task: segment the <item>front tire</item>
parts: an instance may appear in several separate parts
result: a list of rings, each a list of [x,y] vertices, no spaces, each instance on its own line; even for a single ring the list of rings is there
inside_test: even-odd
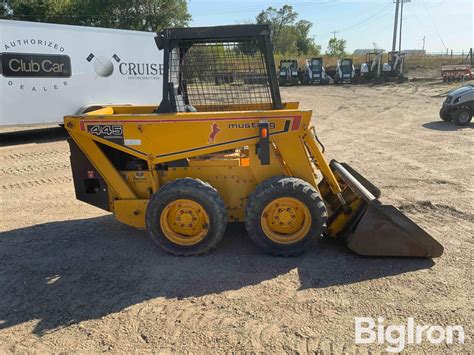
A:
[[[469,124],[471,122],[472,118],[472,114],[468,109],[464,108],[461,108],[456,110],[453,114],[453,123],[454,123],[459,126],[465,126]]]
[[[444,121],[449,122],[453,119],[452,118],[444,108],[441,108],[439,114],[440,118]]]
[[[207,183],[197,179],[183,178],[171,181],[158,190],[150,199],[146,213],[146,228],[153,241],[161,248],[173,255],[185,256],[200,255],[211,251],[221,240],[225,231],[227,219],[227,215],[224,203],[217,190]]]
[[[327,212],[324,204],[316,189],[306,181],[296,178],[282,176],[272,178],[261,183],[250,196],[247,207],[245,225],[250,238],[257,246],[267,253],[277,256],[294,256],[303,253],[311,244],[315,238],[321,237],[327,218]]]

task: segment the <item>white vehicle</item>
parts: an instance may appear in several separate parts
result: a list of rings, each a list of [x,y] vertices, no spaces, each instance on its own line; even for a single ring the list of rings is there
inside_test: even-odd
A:
[[[327,74],[325,69],[323,65],[323,57],[318,58],[306,59],[303,79],[303,84],[326,84],[334,82]]]
[[[371,52],[366,54],[366,62],[361,64],[360,71],[360,77],[362,81],[373,80],[377,81],[378,79],[382,78],[381,74],[382,64],[381,66],[383,51],[377,51],[375,52]]]
[[[0,126],[62,123],[63,116],[84,112],[91,107],[110,104],[156,105],[161,101],[162,95],[161,89],[163,54],[157,49],[154,39],[156,33],[110,29],[4,20],[0,20]]]
[[[336,84],[341,83],[351,83],[356,80],[356,75],[355,68],[353,64],[353,60],[349,58],[346,58],[342,60],[342,61],[338,59],[337,61],[336,68],[336,72],[335,76],[334,81]]]
[[[459,88],[448,93],[446,98],[440,111],[440,117],[445,121],[454,123],[459,126],[467,126],[471,122],[474,111],[474,85],[468,85]]]
[[[388,52],[388,62],[383,64],[383,74],[386,79],[394,78],[403,81],[404,77],[404,69],[405,53],[401,52]]]

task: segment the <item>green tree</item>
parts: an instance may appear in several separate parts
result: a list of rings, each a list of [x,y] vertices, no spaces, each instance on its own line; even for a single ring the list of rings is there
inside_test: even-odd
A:
[[[271,36],[272,41],[275,51],[283,53],[282,49],[287,46],[288,38],[282,38],[282,34],[289,35],[288,27],[293,26],[298,16],[298,13],[294,12],[292,6],[288,5],[284,5],[281,9],[277,9],[272,7],[268,7],[267,9],[262,11],[257,15],[256,20],[257,24],[267,24],[271,25],[272,32]],[[281,42],[286,42],[285,44]]]
[[[295,24],[296,36],[296,48],[299,55],[304,54],[308,54],[319,55],[320,53],[321,47],[315,44],[313,38],[309,37],[309,33],[312,27],[312,23],[308,21],[304,20],[300,20]]]
[[[158,31],[164,28],[188,25],[191,18],[187,6],[187,0],[34,0],[4,0],[0,5],[0,18],[40,22],[61,23],[65,24],[91,26],[149,31]]]
[[[293,10],[292,6],[285,4],[282,8],[278,9],[270,7],[262,11],[257,15],[256,20],[257,24],[270,24],[272,31],[271,36],[274,49],[275,52],[280,54],[291,53],[319,55],[321,47],[315,44],[313,39],[309,35],[312,26],[311,22],[304,20],[298,20],[298,13]]]
[[[340,57],[345,55],[346,41],[347,40],[342,39],[338,39],[334,37],[329,40],[328,45],[326,52],[328,55],[336,57]]]

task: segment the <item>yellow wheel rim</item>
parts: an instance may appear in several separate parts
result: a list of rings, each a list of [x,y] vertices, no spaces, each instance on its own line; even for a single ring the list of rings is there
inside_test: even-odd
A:
[[[209,216],[202,205],[192,200],[184,199],[180,199],[171,202],[165,207],[160,216],[160,223],[161,229],[168,240],[176,244],[184,246],[188,246],[196,244],[203,240],[208,233],[209,225]]]
[[[300,241],[306,236],[310,229],[311,225],[311,215],[307,206],[302,202],[294,198],[288,197],[284,197],[273,200],[265,207],[261,216],[261,225],[264,232],[269,239],[279,244],[291,244]]]

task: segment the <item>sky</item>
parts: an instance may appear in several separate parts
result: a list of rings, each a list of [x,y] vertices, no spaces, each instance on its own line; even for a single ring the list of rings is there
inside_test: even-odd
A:
[[[304,19],[313,23],[311,34],[315,41],[325,50],[329,39],[334,35],[330,31],[339,31],[335,36],[347,40],[347,51],[351,52],[356,49],[374,48],[374,42],[378,48],[390,50],[392,45],[395,7],[394,0],[288,0],[284,1],[258,0],[189,0],[189,10],[192,16],[192,26],[205,26],[247,23],[254,20],[257,14],[262,10],[270,6],[278,8],[285,4],[291,5],[299,15],[298,19]],[[428,52],[465,51],[474,46],[474,27],[473,22],[474,0],[413,0],[409,2],[405,1],[403,12],[402,43],[402,49],[422,49],[425,37],[425,48]]]

